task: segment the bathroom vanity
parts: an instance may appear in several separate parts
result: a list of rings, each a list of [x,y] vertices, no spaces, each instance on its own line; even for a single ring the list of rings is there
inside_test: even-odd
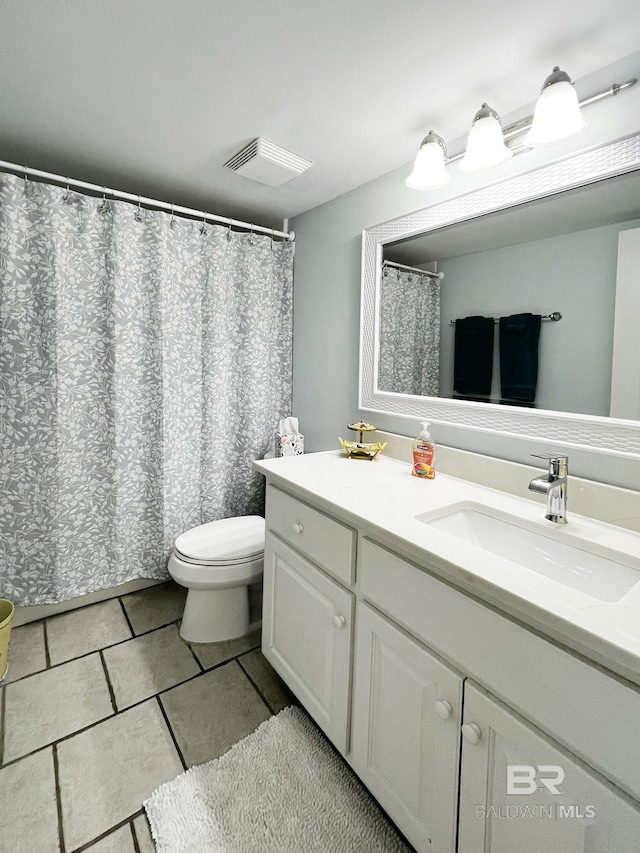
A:
[[[427,483],[411,477],[409,464],[386,458],[371,462],[350,460],[337,451],[254,463],[267,479],[262,652],[414,847],[422,853],[514,853],[633,853],[640,848],[640,534],[573,514],[565,528],[544,520],[543,504],[442,473]],[[540,560],[535,569],[523,564],[533,551]]]

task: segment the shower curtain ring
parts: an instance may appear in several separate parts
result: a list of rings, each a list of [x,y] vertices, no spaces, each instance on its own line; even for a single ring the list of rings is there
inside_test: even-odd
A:
[[[203,216],[203,220],[201,225],[199,231],[201,235],[206,235],[207,233],[206,220],[206,216]]]
[[[228,225],[226,237],[228,241],[232,241],[232,231],[231,224],[229,221]]]
[[[71,193],[69,184],[69,180],[68,176],[66,180],[67,180],[65,192],[64,192],[62,197],[63,203],[68,204],[71,202]]]
[[[254,227],[252,223],[250,226],[250,232],[249,243],[250,245],[254,245],[254,234],[253,229]]]
[[[98,206],[97,211],[101,214],[105,214],[108,210],[108,204],[106,198],[106,187],[103,186],[102,200]]]
[[[142,222],[143,218],[143,216],[141,206],[141,196],[139,195],[138,209],[137,210],[135,214],[135,218],[138,222]]]
[[[171,207],[171,214],[169,224],[172,229],[175,225],[174,214],[174,205],[172,202]]]

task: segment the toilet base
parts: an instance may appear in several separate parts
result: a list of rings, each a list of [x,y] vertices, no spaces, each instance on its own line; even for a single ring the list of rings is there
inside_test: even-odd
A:
[[[186,642],[201,643],[219,642],[244,636],[250,632],[248,585],[242,585],[237,587],[205,590],[189,589],[186,600],[179,634]]]

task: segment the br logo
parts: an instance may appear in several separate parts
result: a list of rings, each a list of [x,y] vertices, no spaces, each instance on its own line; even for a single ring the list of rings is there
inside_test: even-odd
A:
[[[563,782],[566,773],[559,765],[507,765],[507,795],[528,795],[533,794],[539,789],[544,788],[553,795],[560,795],[559,785]]]

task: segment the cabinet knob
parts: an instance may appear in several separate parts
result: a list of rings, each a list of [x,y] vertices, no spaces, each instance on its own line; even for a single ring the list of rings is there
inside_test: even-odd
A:
[[[333,615],[333,625],[337,628],[343,628],[346,624],[346,619],[344,615],[340,614]]]
[[[468,742],[475,745],[481,740],[482,735],[480,727],[474,723],[467,724],[463,724],[461,728],[462,735]]]
[[[303,524],[299,522],[297,522],[292,525],[292,529],[295,534],[301,534],[304,530]]]
[[[453,711],[452,705],[448,701],[444,700],[439,700],[435,702],[435,709],[438,716],[440,718],[443,720],[447,720],[451,718]]]

